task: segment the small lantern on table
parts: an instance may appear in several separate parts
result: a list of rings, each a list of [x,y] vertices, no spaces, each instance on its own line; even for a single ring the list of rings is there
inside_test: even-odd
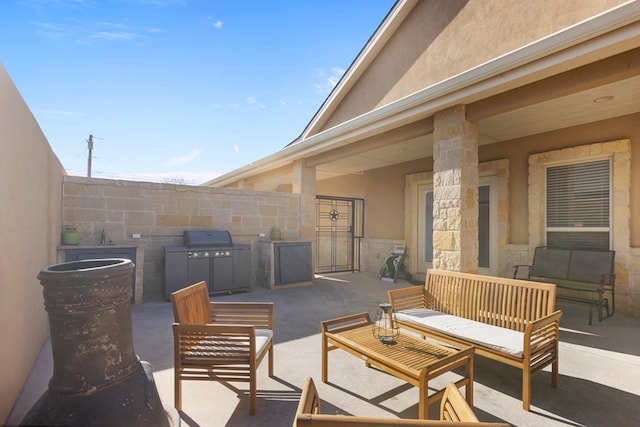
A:
[[[388,303],[380,303],[378,306],[376,322],[372,326],[372,334],[382,343],[388,345],[394,344],[399,336],[399,328],[395,324],[393,317],[393,306]]]

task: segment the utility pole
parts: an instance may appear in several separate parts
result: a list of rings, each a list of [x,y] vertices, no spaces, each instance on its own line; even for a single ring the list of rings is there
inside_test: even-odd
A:
[[[93,135],[90,134],[88,140],[87,138],[88,147],[88,151],[87,170],[87,177],[91,177],[92,160],[93,140]]]

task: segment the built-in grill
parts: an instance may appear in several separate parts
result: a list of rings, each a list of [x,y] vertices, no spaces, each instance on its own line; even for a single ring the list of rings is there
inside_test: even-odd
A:
[[[225,230],[189,230],[183,232],[183,246],[164,246],[164,253],[165,268],[164,281],[165,298],[169,299],[171,293],[190,285],[202,281],[206,281],[210,294],[221,293],[228,293],[250,289],[251,273],[251,246],[246,244],[234,244],[230,232]]]

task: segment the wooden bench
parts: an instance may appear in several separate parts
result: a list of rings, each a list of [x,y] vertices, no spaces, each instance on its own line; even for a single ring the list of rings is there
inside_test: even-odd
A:
[[[612,316],[615,310],[615,282],[614,265],[615,251],[607,250],[585,250],[538,247],[535,250],[533,261],[531,265],[516,265],[513,277],[556,284],[557,287],[571,292],[556,295],[558,299],[574,303],[589,305],[589,325],[592,325],[593,309],[597,310],[599,321]],[[605,293],[609,294],[610,298],[605,297]],[[521,271],[526,269],[526,275]]]
[[[522,369],[522,398],[524,411],[530,409],[530,384],[532,375],[550,364],[552,369],[552,386],[557,388],[558,376],[558,360],[559,322],[563,312],[555,310],[556,287],[552,284],[440,270],[428,270],[425,285],[388,291],[389,301],[393,306],[395,322],[401,327],[458,347],[475,346],[475,354]]]
[[[454,384],[447,384],[440,406],[440,420],[424,420],[381,418],[345,415],[320,414],[321,401],[313,380],[307,376],[301,395],[293,423],[293,427],[315,426],[320,427],[349,427],[362,426],[381,427],[404,426],[492,427],[504,427],[509,425],[505,423],[480,422]]]

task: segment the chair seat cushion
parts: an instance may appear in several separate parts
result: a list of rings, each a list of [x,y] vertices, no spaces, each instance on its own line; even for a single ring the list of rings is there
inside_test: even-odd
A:
[[[211,336],[199,340],[191,346],[188,351],[183,351],[184,360],[194,359],[201,360],[204,358],[211,361],[218,359],[222,362],[228,363],[232,361],[237,362],[248,360],[247,354],[249,343],[247,339],[235,337]],[[256,359],[260,358],[264,352],[268,350],[273,337],[273,331],[269,329],[255,329],[256,347]]]
[[[521,358],[523,357],[524,343],[524,333],[509,329],[483,323],[425,308],[400,310],[394,313],[398,320],[423,326],[459,338],[477,345],[486,347]]]

